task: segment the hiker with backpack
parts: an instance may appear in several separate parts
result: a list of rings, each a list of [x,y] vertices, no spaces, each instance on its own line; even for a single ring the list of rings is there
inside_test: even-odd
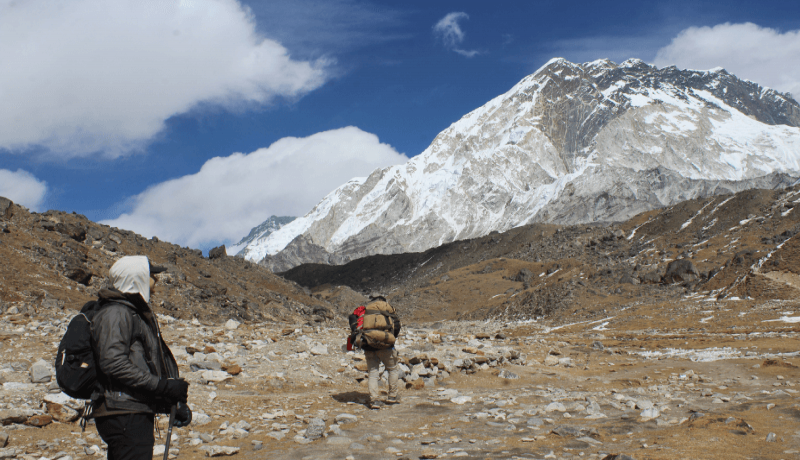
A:
[[[174,426],[186,426],[191,422],[192,414],[187,402],[189,383],[179,378],[177,362],[161,335],[155,314],[149,306],[150,297],[157,281],[156,275],[166,269],[151,265],[146,256],[125,256],[111,267],[109,275],[112,287],[100,290],[98,300],[87,304],[71,322],[60,347],[56,363],[57,380],[65,393],[76,392],[85,397],[87,386],[91,393],[91,412],[88,417],[95,419],[98,432],[108,446],[108,460],[150,460],[153,454],[155,414],[175,413]],[[88,321],[90,332],[91,353],[82,353],[78,349],[81,342],[80,332]]]
[[[350,343],[364,351],[369,376],[368,383],[370,398],[368,405],[371,409],[379,409],[387,404],[396,404],[400,402],[398,391],[398,353],[394,346],[396,340],[400,333],[401,325],[399,318],[395,310],[382,295],[370,295],[370,302],[365,306],[359,306],[349,317],[349,321],[351,330]],[[381,362],[388,373],[388,397],[385,403],[379,400],[378,382]]]

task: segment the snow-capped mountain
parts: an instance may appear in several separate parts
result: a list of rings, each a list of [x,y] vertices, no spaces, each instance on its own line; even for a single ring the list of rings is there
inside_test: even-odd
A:
[[[271,234],[297,218],[290,216],[273,216],[252,229],[247,236],[234,245],[225,248],[229,255],[237,255],[246,256],[246,252],[241,252],[250,245],[256,245],[265,239]]]
[[[650,209],[698,197],[756,187],[769,188],[786,185],[800,174],[800,105],[789,96],[736,77],[721,69],[706,71],[680,70],[673,66],[659,69],[634,58],[617,65],[607,60],[578,64],[555,58],[509,90],[470,113],[440,133],[426,150],[403,165],[376,170],[369,177],[352,179],[329,194],[306,215],[246,247],[246,257],[280,271],[308,262],[340,264],[366,255],[421,251],[455,240],[476,237],[534,222],[575,223],[619,221]]]

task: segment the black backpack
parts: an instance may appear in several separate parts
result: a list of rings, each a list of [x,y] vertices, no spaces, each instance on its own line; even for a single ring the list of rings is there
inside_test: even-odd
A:
[[[77,399],[90,399],[97,386],[97,371],[91,342],[92,338],[91,329],[92,321],[96,313],[100,310],[101,306],[97,301],[91,301],[84,305],[79,314],[71,320],[59,345],[55,362],[56,380],[61,390],[70,397]]]

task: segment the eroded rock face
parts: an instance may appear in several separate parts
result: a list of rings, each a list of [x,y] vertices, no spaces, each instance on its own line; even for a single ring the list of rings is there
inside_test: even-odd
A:
[[[673,67],[659,69],[634,59],[618,65],[606,60],[577,65],[557,58],[491,102],[473,111],[438,135],[429,148],[403,165],[377,170],[366,178],[354,179],[325,197],[308,215],[293,221],[265,238],[252,241],[240,254],[279,272],[306,262],[340,264],[368,255],[423,251],[451,241],[477,237],[535,222],[566,224],[622,221],[642,212],[684,200],[756,188],[775,188],[789,185],[800,172],[800,106],[788,96],[739,79],[723,70],[709,72],[681,71]]]

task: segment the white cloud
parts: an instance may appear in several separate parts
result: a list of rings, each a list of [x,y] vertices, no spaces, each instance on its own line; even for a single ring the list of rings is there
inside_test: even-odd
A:
[[[377,168],[404,163],[408,158],[388,145],[380,143],[378,137],[353,126],[319,133],[305,138],[288,137],[249,154],[236,153],[226,157],[218,157],[208,160],[197,173],[172,180],[151,187],[132,199],[133,211],[105,223],[114,226],[129,229],[149,237],[154,235],[166,241],[194,247],[240,240],[254,227],[273,215],[301,216],[305,214],[329,192],[354,177],[367,175]]]
[[[0,169],[0,196],[7,198],[16,203],[29,208],[34,211],[41,211],[47,191],[47,186],[45,182],[39,180],[28,172],[21,169],[14,171],[4,169]]]
[[[435,35],[441,39],[446,48],[464,56],[470,58],[481,53],[476,50],[466,50],[459,48],[465,38],[465,34],[460,26],[459,21],[469,19],[469,16],[463,12],[453,12],[448,14],[436,23],[433,28]]]
[[[683,68],[705,70],[721,66],[735,75],[784,92],[792,92],[795,98],[800,96],[800,30],[790,31],[782,33],[774,29],[762,27],[752,23],[732,24],[726,23],[710,27],[690,27],[680,32],[669,44],[658,51],[655,58],[655,64],[659,66],[674,65]]]
[[[236,0],[165,1],[161,0],[75,0],[68,2],[53,0],[0,1],[0,100],[0,148],[20,152],[37,145],[63,157],[85,156],[100,152],[109,157],[116,157],[141,148],[163,128],[165,120],[174,115],[185,113],[200,104],[218,105],[230,109],[268,103],[279,97],[296,98],[321,85],[326,80],[325,61],[305,62],[293,60],[282,45],[259,35],[252,14]]]

